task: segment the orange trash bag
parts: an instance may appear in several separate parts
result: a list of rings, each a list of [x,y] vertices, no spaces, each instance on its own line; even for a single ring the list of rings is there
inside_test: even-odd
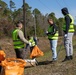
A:
[[[33,48],[31,55],[30,53],[30,58],[42,56],[44,55],[42,51],[39,49],[37,45]]]
[[[4,60],[6,55],[4,51],[2,50],[0,50],[0,61],[3,61]]]
[[[12,58],[9,58],[5,59],[5,60],[1,62],[1,64],[3,68],[3,75],[24,75],[24,68],[26,64],[26,62],[25,61],[21,59]]]

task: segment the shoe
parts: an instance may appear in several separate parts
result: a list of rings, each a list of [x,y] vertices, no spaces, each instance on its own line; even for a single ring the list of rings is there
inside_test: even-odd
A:
[[[54,58],[53,59],[51,62],[51,63],[55,63],[57,60],[58,59]]]
[[[53,60],[51,61],[56,62],[57,60],[57,58],[53,58]]]
[[[64,60],[61,62],[64,62],[70,60],[70,56],[66,56]]]
[[[70,57],[71,61],[73,58],[73,56],[71,54]]]

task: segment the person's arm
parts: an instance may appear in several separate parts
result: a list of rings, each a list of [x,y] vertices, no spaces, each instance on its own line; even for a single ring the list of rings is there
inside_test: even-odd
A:
[[[70,17],[68,16],[65,17],[66,27],[65,34],[67,34],[70,26]]]
[[[53,28],[52,36],[53,35],[55,34],[57,30],[57,27],[54,23]]]
[[[20,39],[25,43],[29,44],[29,41],[26,40],[22,31],[20,30],[19,29],[18,34]]]

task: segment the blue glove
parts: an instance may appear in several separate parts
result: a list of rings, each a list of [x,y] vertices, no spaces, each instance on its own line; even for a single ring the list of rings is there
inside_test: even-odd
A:
[[[65,39],[68,35],[66,34],[64,35]]]

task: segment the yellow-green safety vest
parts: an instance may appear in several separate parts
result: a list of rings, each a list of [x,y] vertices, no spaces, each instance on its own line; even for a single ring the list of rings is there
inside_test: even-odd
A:
[[[18,33],[19,29],[15,29],[17,30],[14,30],[12,36],[13,34],[13,40],[14,48],[17,49],[24,48],[24,44],[20,39],[18,36]]]
[[[65,17],[68,15],[72,21],[71,20],[70,26],[68,32],[72,32],[70,33],[74,32],[74,21],[73,17],[69,14],[68,13]],[[63,31],[66,31],[66,24],[64,24],[63,27]]]
[[[35,42],[32,36],[29,41],[30,43],[31,41],[31,46],[35,46]]]
[[[57,40],[58,38],[58,31],[56,31],[56,33],[54,35],[48,34],[48,39],[50,39]],[[51,32],[49,33],[53,32],[53,26],[49,26],[48,28],[48,32]]]

